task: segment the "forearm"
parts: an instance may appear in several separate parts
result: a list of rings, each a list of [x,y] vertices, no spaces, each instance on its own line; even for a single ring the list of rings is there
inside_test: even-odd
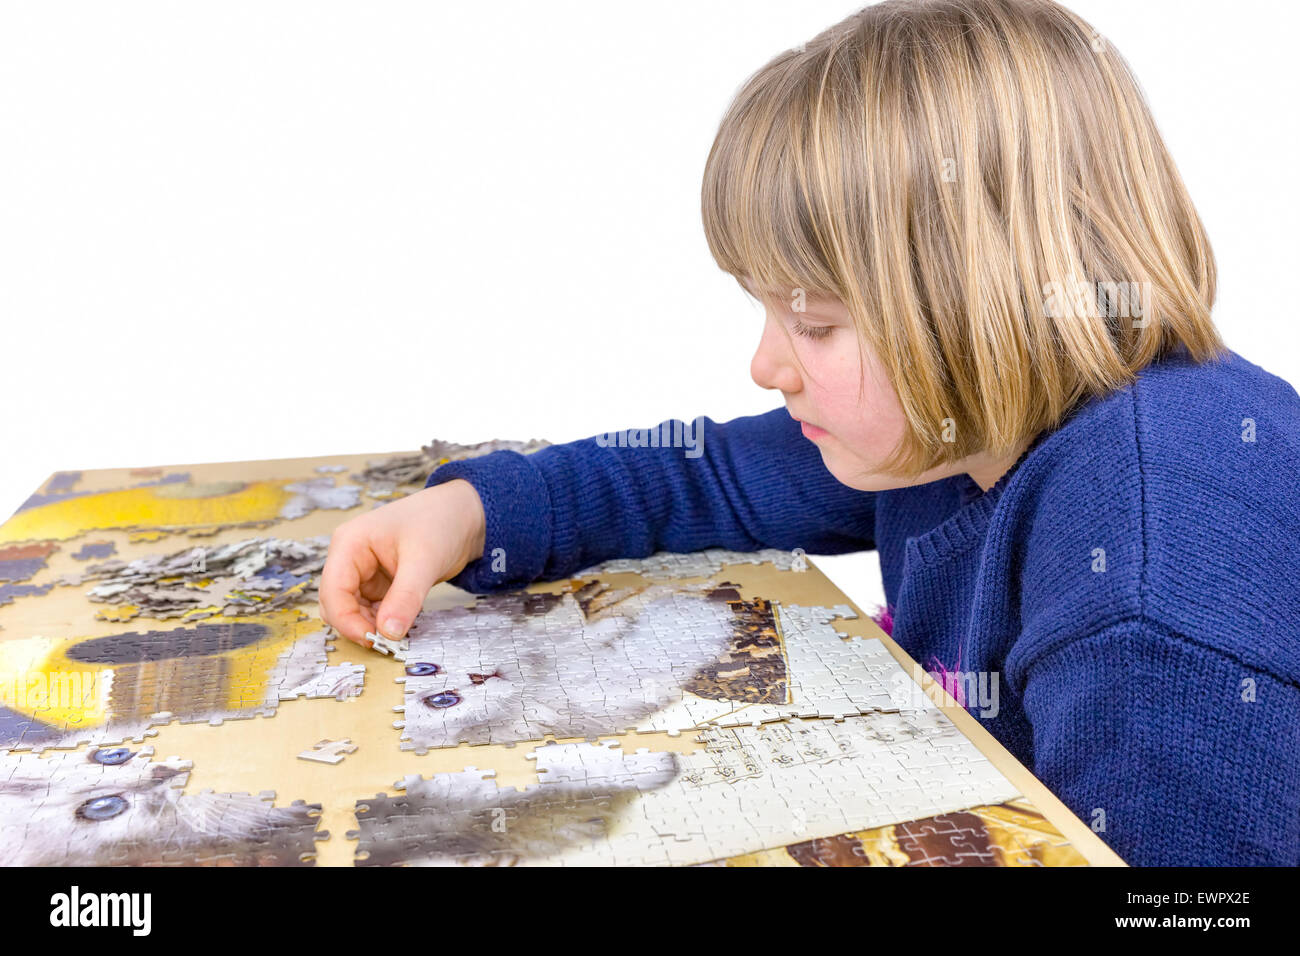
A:
[[[782,408],[766,414],[717,423],[706,418],[685,424],[698,449],[683,447],[604,447],[603,435],[549,447],[527,456],[508,451],[444,465],[430,476],[428,485],[463,477],[480,493],[485,516],[484,553],[453,580],[461,586],[480,591],[521,585],[538,578],[555,579],[613,557],[643,557],[657,550],[692,551],[714,546],[746,551],[769,547],[835,554],[874,546],[874,494],[844,487],[827,472],[815,446],[802,437],[797,424]],[[683,435],[679,423],[660,423],[660,435]]]

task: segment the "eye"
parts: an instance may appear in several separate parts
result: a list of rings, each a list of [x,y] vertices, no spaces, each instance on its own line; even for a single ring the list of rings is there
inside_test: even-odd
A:
[[[124,812],[129,807],[127,802],[121,795],[110,795],[91,799],[80,805],[75,812],[78,817],[85,820],[98,821],[110,819]]]
[[[431,708],[439,709],[452,707],[460,703],[462,699],[459,694],[454,691],[446,691],[429,695],[421,699],[425,705]]]
[[[122,764],[131,758],[132,752],[124,747],[119,747],[96,750],[90,755],[94,761],[103,765],[114,766]]]
[[[424,662],[413,662],[406,665],[405,670],[406,675],[411,676],[430,676],[435,675],[440,672],[441,668],[436,663]]]
[[[821,340],[827,337],[833,329],[833,326],[807,326],[796,317],[793,324],[794,333],[813,340]]]

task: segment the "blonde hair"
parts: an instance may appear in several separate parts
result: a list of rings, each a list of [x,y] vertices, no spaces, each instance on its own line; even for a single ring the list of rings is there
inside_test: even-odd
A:
[[[909,425],[884,469],[910,477],[979,452],[1009,454],[1061,421],[1080,401],[1132,382],[1137,371],[1181,344],[1198,363],[1222,355],[1226,350],[1211,319],[1217,271],[1207,235],[1126,61],[1079,16],[1048,0],[886,0],[856,13],[766,64],[744,83],[721,122],[702,177],[702,215],[709,248],[722,270],[758,286],[761,297],[804,293],[838,297],[853,317],[860,345],[870,343],[894,387]]]

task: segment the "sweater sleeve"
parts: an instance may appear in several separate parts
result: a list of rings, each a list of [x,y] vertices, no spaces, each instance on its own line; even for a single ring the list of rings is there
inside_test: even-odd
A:
[[[841,553],[874,548],[875,493],[843,486],[828,472],[815,445],[803,437],[798,423],[782,407],[767,413],[716,423],[704,416],[689,424],[669,419],[652,429],[630,429],[639,439],[655,431],[659,447],[629,447],[615,436],[598,436],[547,447],[527,455],[507,450],[441,465],[428,477],[426,487],[461,477],[476,488],[484,507],[486,527],[483,557],[469,563],[451,583],[481,593],[561,578],[611,557],[641,558],[660,550],[689,552],[717,546],[740,551],[801,548],[810,553]]]
[[[1023,672],[1024,709],[1032,727],[1035,774],[1130,865],[1297,865],[1300,861],[1300,688],[1146,618],[1136,616],[1055,648],[1027,665]]]

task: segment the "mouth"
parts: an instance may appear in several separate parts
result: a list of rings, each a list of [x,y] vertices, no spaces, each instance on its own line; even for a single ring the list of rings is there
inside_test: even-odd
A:
[[[790,413],[792,418],[796,421],[800,422],[803,435],[810,440],[815,440],[820,437],[826,436],[828,432],[821,428],[801,419],[791,411]]]

